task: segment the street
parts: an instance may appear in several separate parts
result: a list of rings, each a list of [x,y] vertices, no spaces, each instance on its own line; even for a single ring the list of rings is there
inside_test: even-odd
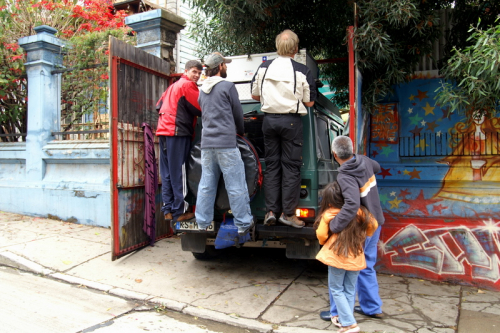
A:
[[[147,303],[130,301],[98,291],[88,289],[83,286],[77,286],[68,284],[7,267],[0,267],[0,288],[2,292],[2,301],[0,305],[0,331],[21,333],[26,332],[48,333],[65,332],[89,332],[102,333],[125,332],[129,333],[140,332],[171,332],[208,333],[222,332],[235,333],[248,333],[253,331],[247,329],[235,327],[170,311],[158,305],[148,305]]]

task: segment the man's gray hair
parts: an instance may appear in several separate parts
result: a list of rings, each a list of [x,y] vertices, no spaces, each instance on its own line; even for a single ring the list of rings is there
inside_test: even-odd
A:
[[[347,136],[338,136],[333,140],[332,145],[332,152],[336,154],[340,160],[345,160],[353,156],[353,144],[351,139]]]
[[[184,69],[189,71],[191,68],[196,67],[199,71],[203,70],[203,67],[200,61],[196,60],[189,60],[186,64]]]

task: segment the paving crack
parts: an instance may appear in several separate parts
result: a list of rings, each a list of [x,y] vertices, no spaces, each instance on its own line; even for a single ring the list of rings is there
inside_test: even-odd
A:
[[[300,273],[287,285],[269,305],[257,316],[257,320],[262,320],[262,317],[266,311],[270,309],[283,294],[292,286],[295,282],[307,269],[307,267],[304,267]]]

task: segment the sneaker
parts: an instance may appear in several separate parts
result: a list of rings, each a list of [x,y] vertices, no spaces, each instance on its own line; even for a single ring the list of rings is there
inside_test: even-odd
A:
[[[291,226],[297,228],[303,228],[305,224],[302,220],[298,219],[295,215],[289,216],[288,216],[283,213],[282,213],[279,219],[280,222],[289,226]]]
[[[276,222],[276,218],[273,212],[271,211],[270,211],[265,215],[264,224],[266,226],[270,226],[275,225]]]
[[[238,231],[238,235],[241,237],[244,236],[249,233],[249,231],[253,228],[255,224],[254,220],[252,220],[248,228],[243,231],[242,232]]]
[[[338,316],[333,316],[335,317],[331,317],[331,322],[332,320],[333,325],[338,326],[336,327],[340,328],[342,327],[339,321]]]
[[[351,325],[346,327],[342,327],[336,332],[341,333],[356,333],[360,331],[360,329],[358,325],[356,324]]]
[[[190,220],[194,218],[195,216],[195,214],[190,212],[185,212],[187,213],[184,213],[177,218],[177,221],[181,222],[184,221]]]
[[[166,221],[171,221],[173,218],[172,214],[169,212],[170,213],[166,213],[164,216]]]

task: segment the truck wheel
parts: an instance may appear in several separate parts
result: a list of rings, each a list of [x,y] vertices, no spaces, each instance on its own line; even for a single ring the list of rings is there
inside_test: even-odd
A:
[[[198,260],[209,260],[214,258],[218,256],[219,252],[213,245],[206,245],[205,250],[203,253],[192,252],[193,256]]]

